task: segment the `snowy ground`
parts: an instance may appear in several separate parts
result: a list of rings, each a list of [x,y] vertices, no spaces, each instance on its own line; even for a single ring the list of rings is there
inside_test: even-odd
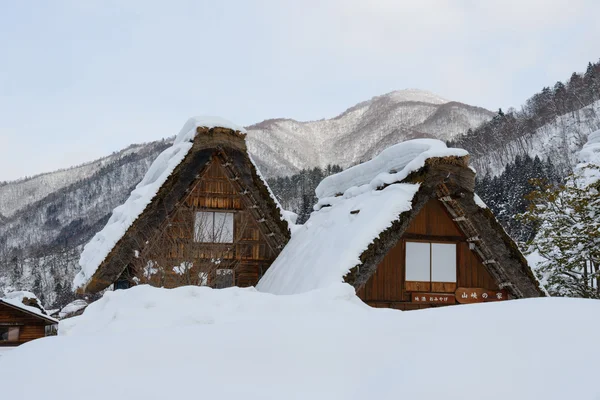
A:
[[[36,340],[0,357],[0,376],[3,399],[178,399],[201,398],[228,399],[481,399],[600,399],[598,383],[600,347],[587,345],[589,336],[600,329],[600,301],[546,298],[450,307],[410,312],[370,309],[358,300],[349,286],[340,284],[326,289],[294,296],[279,296],[238,288],[215,290],[193,287],[170,290],[141,287],[111,293],[88,307],[82,316],[61,322],[61,336]]]
[[[8,353],[8,352],[13,350],[15,348],[13,347],[0,347],[0,358],[4,355]]]

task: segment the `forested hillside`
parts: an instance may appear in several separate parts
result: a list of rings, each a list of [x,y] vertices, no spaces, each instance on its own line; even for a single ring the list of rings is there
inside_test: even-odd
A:
[[[519,110],[511,109],[505,113],[501,109],[494,118],[475,129],[468,130],[466,134],[450,142],[450,145],[467,149],[472,155],[474,166],[481,175],[499,175],[508,163],[512,163],[517,155],[523,156],[527,154],[532,157],[538,156],[542,159],[549,158],[564,177],[571,171],[576,162],[576,154],[587,139],[587,135],[600,127],[600,63],[589,63],[584,74],[573,73],[568,82],[558,82],[552,87],[545,87],[539,92],[530,97]]]

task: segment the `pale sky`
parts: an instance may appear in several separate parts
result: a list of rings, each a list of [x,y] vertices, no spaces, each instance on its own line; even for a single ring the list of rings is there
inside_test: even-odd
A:
[[[277,116],[308,120],[332,117],[359,102],[390,91],[408,88],[427,89],[445,98],[495,110],[519,105],[539,89],[567,79],[573,71],[584,71],[588,62],[600,59],[600,0],[512,0],[412,1],[392,0],[212,1],[92,0],[16,1],[0,0],[0,181],[63,168],[105,156],[132,143],[147,142],[176,134],[190,115],[218,115],[244,126]]]

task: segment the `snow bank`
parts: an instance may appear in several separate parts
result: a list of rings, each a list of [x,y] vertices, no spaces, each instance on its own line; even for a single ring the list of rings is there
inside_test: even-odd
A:
[[[418,184],[393,184],[382,190],[369,190],[351,197],[336,197],[328,199],[331,205],[313,213],[305,224],[297,227],[291,239],[257,285],[257,290],[277,294],[296,294],[342,282],[344,277],[351,269],[360,263],[360,255],[367,249],[368,245],[395,221],[400,214],[411,209],[412,199],[419,188]]]
[[[44,308],[40,301],[34,293],[27,291],[16,291],[5,294],[0,300],[11,305],[32,313],[42,316],[46,319],[54,321],[57,323],[59,321],[49,316],[47,312]],[[29,304],[36,304],[39,306],[37,307]]]
[[[193,117],[186,122],[176,138],[173,145],[161,153],[152,164],[142,180],[133,191],[125,203],[114,209],[112,215],[104,228],[93,237],[90,242],[86,244],[81,255],[79,263],[81,270],[75,277],[73,283],[74,290],[85,285],[93,275],[115,245],[123,236],[128,229],[149,204],[174,170],[183,160],[191,148],[196,132],[196,127],[222,127],[245,132],[243,128],[219,117]]]
[[[435,157],[458,156],[465,156],[469,154],[466,150],[451,148],[447,148],[444,142],[433,139],[416,139],[397,144],[384,150],[376,157],[371,160],[325,178],[317,187],[315,191],[319,199],[330,197],[345,193],[348,189],[365,185],[377,186],[401,181],[411,173],[423,167],[426,159]]]
[[[410,312],[372,309],[357,302],[350,288],[337,285],[320,291],[294,296],[277,296],[240,289],[212,290],[205,288],[171,290],[139,288],[111,293],[103,303],[92,304],[81,317],[74,318],[70,334],[35,340],[0,356],[0,371],[3,398],[19,400],[36,398],[68,400],[85,398],[89,400],[185,399],[199,396],[220,399],[313,399],[441,399],[448,400],[484,397],[491,400],[522,399],[595,399],[600,397],[600,388],[596,385],[600,347],[589,346],[582,352],[572,344],[581,342],[582,333],[599,331],[600,320],[589,317],[600,313],[600,302],[591,300],[545,298],[449,307]]]
[[[369,308],[355,296],[354,291],[349,285],[340,284],[325,291],[317,291],[308,295],[285,298],[259,292],[252,288],[237,288],[214,289],[204,286],[188,286],[171,289],[156,288],[148,285],[140,285],[127,290],[107,291],[101,299],[89,305],[82,315],[61,321],[59,327],[59,336],[106,335],[134,331],[148,331],[156,329],[177,329],[200,325],[225,324],[249,320],[279,319],[291,314],[297,316],[309,313],[341,313],[365,311]]]

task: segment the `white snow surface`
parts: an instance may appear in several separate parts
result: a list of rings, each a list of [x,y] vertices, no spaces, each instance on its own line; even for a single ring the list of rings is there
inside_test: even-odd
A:
[[[581,340],[582,332],[598,332],[600,320],[589,317],[600,313],[600,302],[594,300],[559,298],[543,298],[447,307],[409,312],[370,308],[361,303],[350,286],[339,284],[321,290],[295,296],[277,296],[239,288],[217,290],[199,287],[167,290],[142,286],[109,293],[88,308],[83,315],[59,323],[60,335],[35,340],[3,354],[0,361],[3,398],[18,400],[38,398],[68,400],[84,397],[89,400],[183,399],[201,397],[221,399],[313,399],[443,399],[448,400],[484,397],[491,400],[522,399],[598,399],[600,388],[596,385],[600,347],[594,345],[580,352],[573,345]],[[86,368],[73,368],[83,362]]]
[[[58,317],[61,319],[73,314],[88,306],[88,304],[85,300],[81,299],[77,299],[63,307],[58,313]]]
[[[450,102],[434,93],[424,90],[412,88],[409,89],[399,90],[383,95],[382,97],[386,96],[398,102],[421,102],[435,104],[442,104]]]
[[[600,170],[596,169],[600,167],[600,130],[597,130],[589,135],[587,143],[586,143],[578,154],[578,159],[580,163],[575,167],[574,171],[582,181],[583,183],[588,185],[600,180]],[[587,167],[596,167],[594,168],[585,168]]]
[[[13,291],[15,292],[6,293],[0,300],[7,303],[24,310],[38,315],[42,316],[47,319],[52,320],[58,323],[59,321],[49,316],[40,301],[34,293],[27,291]],[[40,306],[44,311],[43,313],[39,308],[31,306],[25,305],[22,300],[27,299],[35,299]]]
[[[474,194],[474,200],[476,204],[477,205],[481,208],[485,209],[488,208],[484,201],[476,194]]]
[[[367,184],[378,185],[387,184],[400,181],[407,177],[410,173],[423,167],[426,159],[435,157],[458,156],[467,156],[468,152],[462,149],[448,148],[444,142],[434,139],[414,139],[394,145],[384,150],[371,160],[325,178],[317,187],[315,191],[318,198],[321,199],[343,193],[350,188]]]
[[[183,160],[192,147],[192,143],[195,137],[197,127],[222,127],[245,132],[244,129],[222,118],[208,116],[206,117],[193,117],[186,122],[176,138],[173,145],[161,153],[152,164],[142,180],[131,193],[125,203],[114,209],[112,215],[104,228],[93,237],[85,246],[81,255],[79,263],[81,270],[75,277],[73,283],[73,289],[85,286],[100,265],[115,245],[123,236],[128,229],[149,204],[174,170]]]
[[[376,237],[393,223],[402,213],[410,210],[412,199],[419,188],[418,184],[399,184],[387,186],[384,190],[374,190],[367,184],[367,189],[352,196],[349,190],[346,196],[328,198],[329,206],[324,206],[313,213],[305,224],[297,227],[288,243],[257,285],[257,290],[277,294],[297,294],[342,282],[345,275],[354,267],[360,263],[359,257]]]

